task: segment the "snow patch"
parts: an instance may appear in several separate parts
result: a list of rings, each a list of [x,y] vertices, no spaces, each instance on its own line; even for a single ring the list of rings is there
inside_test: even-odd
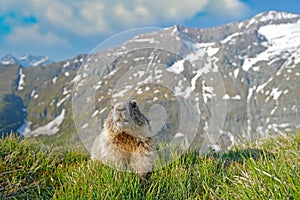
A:
[[[114,98],[119,97],[123,97],[125,94],[127,92],[133,88],[134,87],[129,85],[124,87],[126,88],[118,92],[113,94],[112,97]]]
[[[34,137],[42,135],[53,135],[59,132],[59,127],[62,123],[64,121],[65,115],[65,109],[63,109],[60,115],[55,118],[55,119],[51,121],[47,124],[32,131],[25,136],[34,136]]]
[[[258,70],[259,72],[260,68],[259,66],[256,66],[252,68],[252,70],[257,72]]]
[[[52,99],[50,103],[50,106],[53,106],[55,102],[55,99]]]
[[[189,60],[191,62],[197,61],[197,60],[205,55],[206,51],[206,47],[204,44],[203,47],[200,43],[196,48],[198,49],[196,51],[192,51],[192,53],[191,53],[186,56],[187,60]]]
[[[24,80],[26,75],[23,73],[23,69],[21,68],[19,71],[19,73],[20,79],[18,85],[18,90],[23,90],[25,85],[25,81]]]
[[[237,78],[239,73],[239,68],[238,68],[236,69],[235,69],[233,73],[235,78]]]
[[[67,90],[67,88],[65,86],[63,89],[63,95],[66,95],[71,92],[71,90]]]
[[[266,82],[261,85],[258,86],[256,90],[257,94],[258,93],[263,90],[266,86],[267,85],[273,80],[273,77],[270,77]]]
[[[242,34],[242,33],[237,32],[228,36],[223,40],[221,42],[222,44],[226,44],[227,42],[232,41],[233,38],[238,36]]]
[[[92,115],[92,117],[95,117],[99,112],[99,110],[98,110],[94,111],[94,113]]]
[[[284,124],[279,124],[278,127],[282,128],[286,128],[292,125],[288,123],[282,123]]]
[[[138,88],[137,92],[135,93],[139,94],[142,94],[143,93],[141,88]]]
[[[144,71],[138,71],[134,73],[133,72],[133,77],[137,78],[138,76],[138,78],[142,77],[145,73]]]
[[[175,26],[172,31],[171,33],[171,37],[172,35],[173,37],[178,30],[177,26]]]
[[[69,66],[70,64],[70,62],[68,60],[63,66],[63,68],[65,68]]]
[[[248,92],[247,101],[249,103],[253,93],[253,88],[249,88]]]
[[[213,55],[217,54],[220,49],[218,48],[208,47],[207,50],[207,55],[210,57],[215,56]]]
[[[258,59],[256,58],[248,58],[244,59],[244,62],[242,68],[244,71],[248,71],[254,64],[258,62]]]
[[[277,109],[279,107],[276,106],[271,110],[270,115],[273,115]]]
[[[196,75],[192,78],[191,83],[191,87],[186,87],[185,91],[181,94],[178,95],[185,97],[183,98],[189,98],[192,92],[196,89],[196,85],[197,81],[201,76],[202,75],[202,71],[200,70],[198,70]]]
[[[31,122],[29,122],[26,120],[23,121],[25,122],[21,125],[22,126],[17,129],[17,133],[21,134],[21,135],[25,136],[29,134],[31,130],[30,131]]]
[[[155,40],[154,38],[149,38],[151,39],[147,38],[144,38],[146,39],[142,38],[140,39],[135,39],[132,41],[137,42],[146,42],[150,44],[159,44],[160,42]]]
[[[241,100],[241,96],[239,95],[234,95],[236,96],[232,97],[232,99],[237,100]]]
[[[67,77],[69,77],[70,73],[69,72],[65,72],[64,75]]]
[[[99,112],[99,114],[101,114],[108,108],[104,107],[106,108],[101,109]]]
[[[59,77],[55,76],[52,80],[52,83],[55,84],[56,84],[57,78]]]
[[[135,61],[145,60],[145,57],[137,57],[132,59]]]
[[[166,69],[169,71],[177,74],[178,74],[182,73],[184,69],[184,64],[185,60],[180,60],[176,62],[170,67]]]
[[[241,98],[241,96],[239,95],[235,95],[234,97],[230,97],[228,94],[224,94],[222,97],[223,100],[232,100],[230,99],[235,100],[240,100]]]
[[[36,93],[35,89],[34,91],[33,89],[30,96],[32,99]]]
[[[84,129],[88,127],[88,123],[84,124],[81,128],[82,129]]]
[[[81,75],[79,74],[77,75],[76,75],[72,81],[73,82],[79,82],[81,79]]]
[[[63,103],[71,96],[69,93],[68,95],[61,99],[56,105],[58,107],[60,107],[62,104]]]
[[[206,85],[204,81],[202,81],[202,86],[203,84],[202,90],[202,94],[204,102],[205,103],[207,103],[208,99],[212,99],[213,98],[213,94],[214,88],[210,86],[206,86]]]
[[[271,97],[272,95],[274,100],[278,100],[278,98],[282,95],[280,94],[284,93],[277,88],[273,88],[270,95]]]
[[[232,98],[228,95],[228,94],[224,94],[222,97],[223,100],[228,100]]]

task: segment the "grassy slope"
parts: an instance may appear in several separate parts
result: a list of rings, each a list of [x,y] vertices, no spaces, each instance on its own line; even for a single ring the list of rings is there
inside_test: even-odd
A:
[[[0,143],[0,199],[12,198],[23,199],[46,199],[50,198],[59,199],[163,199],[291,199],[300,199],[300,133],[293,136],[273,138],[256,144],[249,144],[243,147],[236,147],[231,151],[221,155],[213,153],[205,157],[199,157],[194,153],[190,152],[168,166],[153,173],[146,184],[140,184],[135,174],[117,172],[99,163],[92,163],[88,156],[78,151],[65,151],[61,149],[54,149],[43,147],[33,139],[21,140],[17,137],[2,139]]]

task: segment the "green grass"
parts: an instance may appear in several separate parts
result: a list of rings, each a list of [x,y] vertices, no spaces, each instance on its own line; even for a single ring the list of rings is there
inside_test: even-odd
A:
[[[165,168],[153,172],[146,183],[141,183],[135,174],[120,172],[114,170],[99,163],[93,163],[88,156],[83,152],[73,150],[69,152],[63,149],[45,147],[33,139],[26,139],[22,140],[18,137],[12,136],[1,140],[0,145],[0,199],[124,199],[300,199],[300,134],[278,137],[238,147],[223,154],[213,152],[204,157],[200,157],[194,152],[190,151]]]

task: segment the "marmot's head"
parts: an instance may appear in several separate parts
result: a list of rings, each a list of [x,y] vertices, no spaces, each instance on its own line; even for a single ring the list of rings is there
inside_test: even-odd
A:
[[[142,114],[136,102],[134,101],[130,101],[128,102],[119,102],[113,105],[111,115],[112,113],[112,118],[115,123],[120,129],[132,132],[132,131],[142,127],[147,127],[148,129],[149,123],[149,122],[147,118]]]

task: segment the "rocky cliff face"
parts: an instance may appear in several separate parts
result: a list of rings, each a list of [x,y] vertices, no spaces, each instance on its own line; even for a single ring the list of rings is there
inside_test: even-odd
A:
[[[63,144],[67,141],[83,140],[82,134],[87,136],[84,140],[92,141],[110,107],[111,102],[126,98],[136,98],[140,103],[142,109],[151,120],[156,137],[165,141],[181,138],[181,143],[185,145],[192,143],[202,146],[203,150],[211,146],[215,148],[228,148],[236,142],[263,137],[284,132],[292,132],[300,127],[300,92],[299,88],[300,80],[300,15],[270,11],[258,15],[249,20],[208,29],[191,29],[179,26],[175,26],[157,31],[136,36],[118,47],[86,56],[82,56],[62,62],[35,68],[24,68],[17,66],[0,66],[1,76],[11,75],[11,81],[5,83],[6,87],[1,87],[1,94],[14,94],[23,100],[27,115],[22,131],[25,135],[42,136],[49,143]],[[74,126],[73,115],[75,119],[77,131]],[[71,103],[73,97],[73,110]],[[74,82],[75,88],[72,94]]]

